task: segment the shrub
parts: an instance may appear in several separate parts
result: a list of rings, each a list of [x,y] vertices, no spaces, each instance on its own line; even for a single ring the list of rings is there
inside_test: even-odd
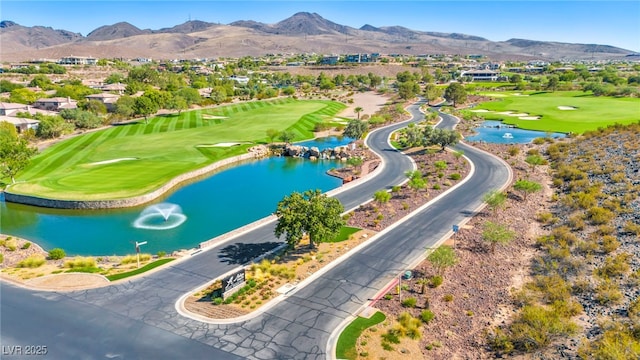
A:
[[[390,330],[384,334],[381,335],[382,338],[385,342],[395,344],[399,344],[400,342],[400,340],[398,336],[394,331]]]
[[[449,302],[453,301],[454,297],[453,294],[445,294],[443,297],[443,301],[448,302]]]
[[[96,263],[94,258],[90,257],[77,257],[70,260],[66,261],[65,260],[64,267],[67,268],[73,269],[84,268],[94,268],[96,267]]]
[[[508,148],[508,152],[510,156],[515,156],[519,154],[520,150],[520,148],[516,146],[512,146]]]
[[[540,349],[548,345],[555,339],[576,333],[578,328],[576,324],[565,318],[561,317],[559,313],[553,310],[548,310],[541,306],[529,305],[523,307],[519,314],[510,327],[511,336],[509,337],[515,348],[526,351],[530,351]]]
[[[420,314],[420,318],[423,322],[427,324],[434,319],[435,316],[431,310],[423,310]]]
[[[158,258],[162,258],[162,257],[166,256],[166,252],[164,251],[158,251],[157,254]]]
[[[637,224],[630,220],[625,223],[624,230],[626,232],[631,233],[637,236],[640,236],[640,224]]]
[[[450,179],[456,181],[454,180],[459,180],[461,177],[462,176],[458,173],[454,173],[449,176]]]
[[[596,287],[596,300],[602,305],[616,304],[619,303],[623,296],[623,295],[618,286],[613,282],[609,280],[605,280]]]
[[[63,258],[67,255],[66,254],[63,249],[59,248],[54,248],[48,252],[48,257],[53,260],[58,260]]]
[[[595,270],[595,274],[603,278],[618,277],[624,276],[631,269],[629,264],[631,257],[631,255],[627,253],[620,253],[614,257],[608,256],[610,257],[605,258],[603,265]]]
[[[601,207],[593,207],[588,210],[587,215],[589,219],[593,224],[598,225],[605,224],[609,222],[614,216],[614,215],[611,211]]]
[[[417,299],[413,297],[410,297],[402,301],[402,306],[404,307],[413,308],[415,307],[417,303]]]
[[[443,170],[447,168],[447,164],[446,161],[441,160],[434,162],[434,164],[435,168],[439,170]]]
[[[21,249],[25,250],[30,248],[31,244],[30,242],[25,242],[21,248]]]
[[[214,304],[215,305],[221,305],[224,301],[225,300],[221,297],[217,297],[212,300],[212,301]]]
[[[384,294],[384,299],[387,300],[391,300],[393,299],[393,295],[391,294],[386,294],[385,296]]]
[[[0,253],[0,264],[4,262],[4,255]]]
[[[602,248],[603,252],[608,253],[610,253],[616,250],[617,250],[620,245],[620,242],[614,236],[610,235],[606,235],[602,237]]]
[[[443,277],[439,275],[434,275],[430,280],[430,285],[432,288],[436,288],[440,286],[441,285],[443,281]]]
[[[24,259],[17,264],[16,267],[21,268],[35,268],[39,267],[45,263],[46,261],[44,257],[40,255],[32,255],[25,259]]]

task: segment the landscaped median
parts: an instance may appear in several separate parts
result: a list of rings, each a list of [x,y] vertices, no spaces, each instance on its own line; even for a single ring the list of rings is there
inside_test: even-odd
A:
[[[236,273],[238,269],[199,288],[187,296],[183,297],[179,306],[185,313],[201,320],[213,322],[232,322],[246,317],[268,304],[274,299],[285,295],[334,260],[339,258],[358,246],[363,246],[378,232],[398,221],[462,181],[470,172],[471,166],[461,154],[433,149],[415,148],[408,151],[423,175],[418,182],[414,171],[407,175],[409,180],[405,185],[394,187],[391,192],[383,190],[377,193],[371,201],[344,215],[349,228],[343,228],[342,234],[336,241],[321,243],[314,249],[310,250],[304,241],[294,249],[282,252],[245,267],[244,277],[246,284],[223,297],[223,280]],[[363,229],[352,234],[353,228]]]
[[[264,144],[270,141],[267,130],[281,132],[286,130],[294,141],[313,138],[313,131],[317,124],[331,125],[336,123],[335,115],[346,106],[336,101],[316,100],[282,99],[249,102],[155,117],[147,123],[143,122],[121,125],[71,138],[54,145],[37,155],[7,190],[7,200],[26,202],[21,196],[30,196],[41,206],[53,206],[57,205],[44,200],[61,200],[61,206],[69,202],[68,207],[85,207],[82,202],[93,203],[93,207],[125,207],[147,202],[188,178],[203,175],[201,170],[212,171],[207,166],[226,159],[247,154],[247,150],[257,144]],[[125,201],[134,197],[137,201]],[[117,201],[112,206],[108,201]]]
[[[83,256],[66,256],[63,249],[56,248],[47,252],[37,245],[29,241],[11,236],[0,235],[0,260],[1,276],[10,281],[41,289],[64,290],[83,289],[108,285],[111,282],[142,274],[166,264],[177,259],[173,257],[166,257],[162,252],[154,256],[150,254],[137,254],[122,256],[103,256],[99,257]]]

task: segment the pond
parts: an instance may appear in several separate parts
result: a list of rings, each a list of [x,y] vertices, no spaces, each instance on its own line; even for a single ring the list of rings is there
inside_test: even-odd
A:
[[[484,121],[479,128],[474,129],[477,133],[476,135],[465,137],[465,141],[472,141],[503,144],[518,144],[529,143],[536,138],[549,136],[555,138],[561,138],[566,136],[566,134],[560,133],[549,133],[538,131],[520,129],[507,125],[500,121]]]
[[[312,147],[317,147],[321,151],[328,148],[332,148],[344,146],[349,144],[355,140],[349,137],[339,136],[331,136],[327,137],[319,138],[316,139],[294,143],[294,144],[311,148]]]
[[[242,163],[181,187],[154,203],[134,208],[103,210],[64,210],[35,207],[5,202],[3,198],[0,204],[0,222],[4,234],[22,237],[37,243],[47,250],[58,247],[62,248],[70,255],[121,255],[134,253],[136,242],[148,241],[140,251],[154,254],[160,251],[170,252],[176,250],[193,248],[202,242],[267,216],[274,212],[279,200],[294,191],[305,191],[309,189],[320,189],[325,192],[340,186],[342,180],[325,174],[330,168],[340,166],[338,162],[326,160],[312,161],[298,158],[275,157]]]

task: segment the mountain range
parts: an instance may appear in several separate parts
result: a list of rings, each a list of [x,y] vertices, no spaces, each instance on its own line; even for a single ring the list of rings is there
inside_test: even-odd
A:
[[[180,59],[255,56],[283,53],[343,54],[354,53],[409,54],[443,54],[458,55],[481,54],[495,60],[525,60],[530,59],[553,60],[585,60],[618,59],[633,55],[632,51],[607,45],[567,43],[518,39],[496,42],[477,36],[455,33],[444,33],[412,30],[401,26],[375,27],[367,24],[358,29],[330,21],[315,13],[300,12],[275,24],[267,24],[251,20],[242,20],[225,25],[195,20],[171,27],[157,30],[140,29],[126,21],[98,27],[85,36],[70,31],[41,26],[26,27],[11,21],[0,21],[0,62],[27,61],[33,59],[54,59],[65,56],[92,56],[98,58],[122,57],[127,58]]]

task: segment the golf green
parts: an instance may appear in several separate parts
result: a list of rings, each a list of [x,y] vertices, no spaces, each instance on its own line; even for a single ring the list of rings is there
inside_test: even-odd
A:
[[[579,133],[615,124],[627,124],[640,121],[640,99],[632,98],[597,97],[581,92],[549,92],[525,94],[503,93],[496,93],[497,100],[480,104],[472,111],[488,120],[501,120],[505,123],[524,129],[550,132]],[[485,95],[493,96],[492,92]]]
[[[27,168],[18,175],[16,184],[10,187],[9,192],[55,199],[76,200],[96,200],[119,199],[146,194],[160,187],[176,176],[205,166],[220,160],[245,153],[248,148],[258,143],[267,143],[267,129],[286,130],[294,132],[296,141],[312,138],[315,124],[323,121],[332,122],[334,116],[346,106],[340,103],[329,101],[302,101],[291,99],[277,99],[275,100],[247,102],[215,108],[190,111],[179,114],[154,117],[148,121],[118,126],[72,138],[54,145],[35,157]]]

